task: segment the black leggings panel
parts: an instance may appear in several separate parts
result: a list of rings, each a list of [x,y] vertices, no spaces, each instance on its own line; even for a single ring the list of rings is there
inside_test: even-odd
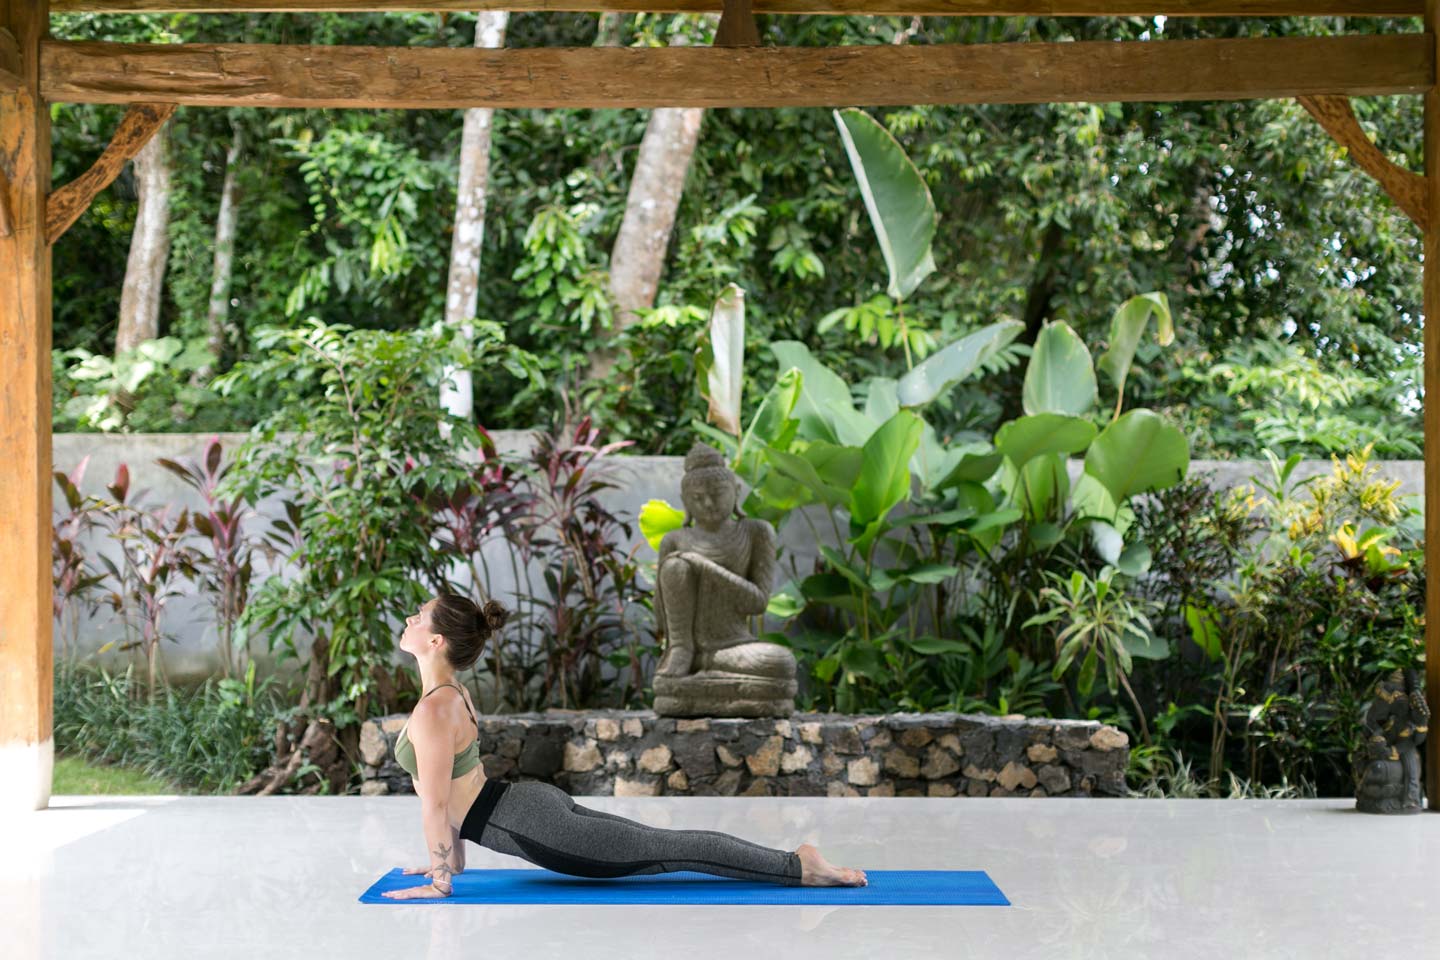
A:
[[[460,836],[486,848],[518,857],[552,871],[575,876],[601,878],[683,871],[696,871],[724,877],[799,886],[802,866],[797,853],[763,846],[719,831],[658,828],[579,805],[560,788],[543,781],[508,783],[488,778],[462,825]]]

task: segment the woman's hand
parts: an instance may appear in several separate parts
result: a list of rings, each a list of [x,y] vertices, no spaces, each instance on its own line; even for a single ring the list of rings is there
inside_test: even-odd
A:
[[[451,891],[442,891],[431,885],[396,890],[383,893],[385,897],[399,900],[423,898],[444,898],[451,895]]]
[[[406,875],[419,874],[424,874],[427,879],[433,879],[433,867],[428,865],[417,868],[406,868],[402,869],[402,874]]]

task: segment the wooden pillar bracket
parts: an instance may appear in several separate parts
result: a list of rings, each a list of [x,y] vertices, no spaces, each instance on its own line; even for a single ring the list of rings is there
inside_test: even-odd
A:
[[[6,29],[0,28],[0,95],[6,95],[17,92],[23,85],[23,70],[17,41],[13,33]]]
[[[1300,103],[1340,145],[1346,148],[1357,166],[1369,173],[1415,224],[1423,231],[1428,229],[1429,218],[1426,177],[1393,163],[1371,142],[1362,129],[1346,96],[1318,95],[1297,97]]]
[[[717,47],[760,46],[760,38],[753,14],[750,0],[723,0],[723,9],[712,46]]]
[[[83,214],[98,193],[116,178],[126,162],[133,158],[168,119],[177,107],[175,103],[138,103],[130,106],[103,153],[87,171],[48,196],[46,202],[46,239],[52,245]]]

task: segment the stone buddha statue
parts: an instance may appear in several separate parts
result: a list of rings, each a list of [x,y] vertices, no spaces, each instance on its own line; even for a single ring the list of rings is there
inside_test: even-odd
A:
[[[1415,670],[1397,668],[1377,683],[1374,698],[1366,709],[1363,725],[1369,737],[1354,760],[1357,808],[1361,812],[1389,814],[1419,813],[1424,809],[1424,788],[1420,747],[1426,739],[1430,712],[1425,696],[1424,681]]]
[[[669,531],[660,542],[654,605],[658,630],[667,638],[666,650],[656,670],[654,709],[658,716],[785,717],[794,711],[796,660],[788,647],[756,639],[747,617],[763,614],[770,598],[775,564],[775,531],[766,521],[737,515],[740,481],[717,449],[697,442],[686,455],[681,490],[689,525]]]

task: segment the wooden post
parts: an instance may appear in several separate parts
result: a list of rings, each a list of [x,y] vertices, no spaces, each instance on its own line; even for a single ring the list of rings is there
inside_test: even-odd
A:
[[[1423,413],[1425,514],[1424,519],[1426,584],[1425,608],[1426,692],[1432,711],[1440,710],[1440,90],[1433,84],[1424,95],[1423,145],[1428,217],[1423,236],[1423,379],[1425,400]],[[1427,804],[1430,810],[1440,810],[1440,733],[1433,718],[1424,751]],[[1427,37],[1433,46],[1440,35],[1440,0],[1426,0],[1424,24]]]
[[[46,238],[45,200],[50,181],[50,114],[39,94],[39,45],[48,30],[48,0],[0,0],[0,28],[12,33],[18,58],[18,89],[0,92],[0,170],[7,195],[11,231],[0,239],[0,814],[46,808],[50,797],[53,768],[52,707],[53,693],[51,363],[51,254]]]

